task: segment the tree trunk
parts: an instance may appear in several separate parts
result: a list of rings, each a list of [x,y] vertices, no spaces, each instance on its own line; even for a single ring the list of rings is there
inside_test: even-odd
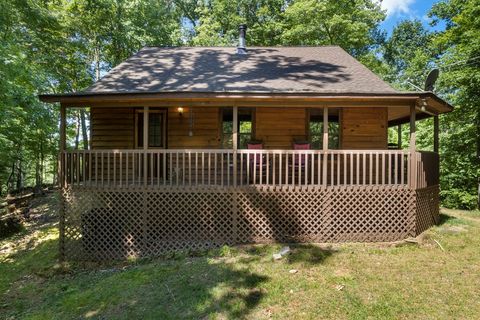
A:
[[[57,154],[57,155],[53,157],[56,161],[54,161],[53,166],[53,175],[52,184],[55,185],[60,185],[59,177],[58,174],[58,170],[59,154]]]
[[[94,51],[95,69],[95,74],[96,78],[95,81],[98,81],[100,78],[100,49],[99,47],[95,47]]]
[[[20,159],[18,160],[17,173],[16,190],[21,190],[23,186],[23,182],[22,167],[22,159]]]
[[[40,158],[38,154],[36,155],[35,164],[35,188],[39,188],[38,187],[40,184]]]
[[[86,122],[86,118],[85,109],[81,109],[80,112],[80,116],[82,132],[83,145],[83,149],[86,150],[88,150],[89,143],[88,138]]]
[[[41,185],[43,185],[44,179],[44,155],[43,144],[43,140],[40,145],[40,175]]]
[[[34,190],[36,194],[40,194],[42,193],[43,181],[43,167],[42,169],[43,163],[43,144],[41,139],[40,141],[40,148],[38,153],[36,157],[35,178],[35,186]]]
[[[12,161],[11,172],[8,178],[7,183],[7,192],[10,192],[13,188],[13,184],[15,177],[15,160],[13,163]]]

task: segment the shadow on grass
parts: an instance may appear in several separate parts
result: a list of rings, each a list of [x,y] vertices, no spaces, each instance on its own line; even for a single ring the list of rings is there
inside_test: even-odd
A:
[[[331,256],[335,253],[335,250],[322,248],[316,245],[310,244],[294,244],[292,252],[287,258],[288,263],[304,263],[310,265],[314,265],[322,263]]]
[[[444,224],[453,222],[454,220],[459,219],[455,217],[444,213],[440,213],[437,226],[445,225]]]
[[[318,245],[312,244],[293,243],[288,245],[291,248],[290,253],[281,259],[289,263],[303,263],[309,265],[314,265],[322,263],[337,251],[331,249],[323,248]],[[273,254],[280,252],[280,248],[287,245],[273,244],[275,245],[253,245],[240,247],[239,252],[247,254],[238,258],[239,262],[244,264],[255,263],[260,263],[261,260],[266,260],[273,259]]]
[[[437,225],[438,226],[444,226],[442,227],[451,226],[456,226],[471,225],[472,223],[468,216],[457,216],[446,213],[440,213],[439,217],[439,221]]]
[[[13,316],[24,315],[32,317],[89,318],[103,317],[107,318],[126,319],[146,317],[164,319],[168,318],[201,319],[210,317],[229,318],[245,318],[260,303],[267,293],[265,288],[270,278],[264,274],[254,271],[250,264],[234,258],[229,262],[217,255],[217,250],[201,256],[178,256],[167,259],[151,259],[134,262],[92,266],[88,268],[75,264],[71,273],[58,273],[48,271],[56,262],[56,240],[49,240],[29,250],[12,256],[14,260],[10,265],[1,267],[9,272],[11,279],[24,288],[14,289],[9,296],[4,314]],[[308,244],[293,244],[291,248],[291,252],[281,263],[293,263],[321,264],[332,255],[335,251]],[[270,259],[272,249],[281,246],[253,246],[239,251],[240,257],[244,254],[258,263]],[[29,282],[30,289],[25,292],[23,281]]]
[[[42,315],[59,314],[65,317],[79,317],[98,316],[107,318],[128,319],[143,317],[161,319],[171,318],[190,319],[202,319],[210,316],[228,318],[240,318],[248,314],[261,300],[266,292],[260,286],[269,279],[242,266],[213,261],[208,256],[175,260],[153,260],[147,263],[141,262],[124,270],[111,269],[76,275],[62,283],[62,292]]]
[[[87,267],[75,263],[69,273],[51,270],[57,264],[57,250],[58,240],[54,239],[45,241],[33,247],[29,246],[9,256],[9,261],[0,265],[0,272],[2,276],[0,283],[1,293],[4,297],[0,312],[11,317],[68,318],[95,318],[99,317],[125,319],[146,317],[162,319],[169,318],[196,319],[208,317],[240,318],[245,316],[260,303],[266,292],[261,286],[270,279],[266,276],[249,270],[248,266],[237,263],[226,263],[222,260],[208,255],[194,257],[188,256],[165,259],[153,259],[134,262],[112,263]]]

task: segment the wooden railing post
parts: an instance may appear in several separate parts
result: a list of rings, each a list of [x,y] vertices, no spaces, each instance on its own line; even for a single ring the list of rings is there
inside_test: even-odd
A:
[[[149,107],[144,107],[143,118],[143,151],[144,149],[143,158],[143,168],[144,186],[147,186],[148,166],[147,157],[148,143],[149,145],[148,139],[148,135],[149,115]]]
[[[400,123],[397,128],[397,145],[398,149],[402,150],[402,126]]]
[[[232,139],[233,145],[232,143],[233,151],[233,187],[237,186],[237,160],[238,138],[238,107],[234,105],[233,110],[233,122],[232,135]],[[226,169],[229,170],[229,168]]]
[[[328,123],[328,110],[327,106],[324,106],[323,111],[323,168],[322,177],[323,181],[322,181],[324,186],[327,186],[327,182],[328,178],[327,179],[328,159],[328,139],[329,141],[328,128],[329,124]]]
[[[410,157],[410,187],[415,190],[417,186],[417,165],[416,142],[416,109],[415,105],[410,105],[410,143],[409,147]]]
[[[66,153],[65,155],[66,143],[66,106],[61,103],[60,110],[60,135],[59,148],[58,171],[57,175],[60,193],[59,223],[59,253],[60,251],[59,259],[62,263],[65,259],[65,196],[64,192],[66,187],[65,172],[66,165],[65,161]]]
[[[149,113],[149,108],[144,106],[143,113],[143,179],[143,183],[144,187],[147,187],[148,169],[148,159],[147,154],[149,142],[148,139]],[[145,252],[148,245],[147,239],[148,227],[148,195],[147,190],[143,190],[142,193],[142,229],[142,246],[141,250]],[[139,157],[138,165],[140,166],[140,159]],[[120,163],[120,168],[122,168],[122,163]]]
[[[238,139],[238,107],[234,105],[233,110],[233,126],[232,130],[233,164],[233,184],[234,188],[238,187],[237,186],[237,161]],[[234,245],[237,241],[238,207],[238,190],[234,189],[232,195],[232,240],[231,240]],[[227,172],[230,170],[227,168]]]
[[[65,174],[64,170],[65,166],[64,159],[64,152],[66,148],[66,106],[62,104],[60,107],[60,137],[59,146],[58,171],[57,173],[58,177],[58,181],[59,187],[63,188],[65,185],[65,180],[64,176]]]

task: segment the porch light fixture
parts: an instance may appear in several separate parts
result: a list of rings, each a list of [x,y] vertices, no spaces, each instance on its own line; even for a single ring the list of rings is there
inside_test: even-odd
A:
[[[183,107],[178,107],[177,110],[178,111],[180,116],[184,116],[183,115],[184,110]]]

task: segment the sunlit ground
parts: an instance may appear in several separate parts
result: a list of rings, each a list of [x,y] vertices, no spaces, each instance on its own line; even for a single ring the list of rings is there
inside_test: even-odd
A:
[[[227,247],[193,255],[179,254],[166,258],[106,264],[70,264],[61,265],[57,263],[58,235],[56,221],[56,201],[54,196],[36,200],[34,218],[24,232],[0,242],[0,318],[13,319],[99,319],[162,319],[175,318],[214,319],[237,318],[266,319],[270,318],[309,319],[456,319],[477,318],[480,313],[480,212],[443,210],[442,224],[429,230],[418,238],[416,243],[405,243],[401,245],[359,244],[332,246],[299,245],[292,247],[292,254],[281,260],[274,262],[271,255],[281,249],[280,245],[251,246],[236,248]]]

